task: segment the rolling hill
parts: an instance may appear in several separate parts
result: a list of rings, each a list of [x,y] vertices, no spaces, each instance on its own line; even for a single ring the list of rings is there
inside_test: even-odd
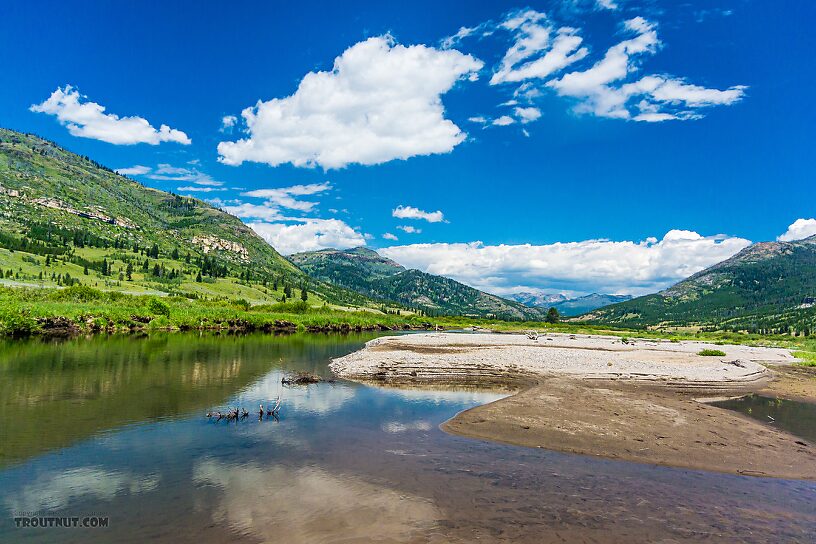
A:
[[[289,257],[291,261],[314,278],[356,291],[366,296],[386,301],[392,301],[413,308],[420,309],[430,315],[447,314],[451,315],[490,316],[515,320],[523,319],[530,320],[542,319],[545,315],[540,309],[526,307],[522,304],[480,291],[451,279],[413,270],[409,270],[367,248],[355,248],[348,250],[331,249],[295,254]]]
[[[55,287],[80,283],[104,289],[135,293],[171,294],[209,298],[241,298],[253,303],[280,301],[285,291],[297,298],[303,286],[312,294],[311,303],[334,302],[345,304],[364,304],[369,301],[355,293],[312,280],[239,220],[200,200],[148,188],[89,159],[70,152],[43,138],[0,128],[0,267],[3,285]]]
[[[588,321],[616,325],[646,327],[663,326],[668,327],[694,325],[719,329],[767,333],[789,333],[809,334],[816,329],[816,235],[803,240],[791,242],[764,242],[751,245],[729,259],[700,272],[659,293],[645,296],[596,310],[581,318]]]

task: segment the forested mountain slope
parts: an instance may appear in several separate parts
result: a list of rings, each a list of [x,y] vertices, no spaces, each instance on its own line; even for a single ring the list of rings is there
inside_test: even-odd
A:
[[[369,297],[396,302],[411,308],[419,309],[431,315],[447,314],[451,315],[492,316],[507,319],[523,319],[532,320],[541,319],[545,316],[541,310],[483,292],[451,279],[414,270],[409,270],[367,248],[356,248],[344,251],[332,249],[291,255],[290,260],[315,278],[354,290]]]
[[[769,333],[774,332],[809,334],[816,328],[816,235],[803,240],[791,242],[764,242],[751,245],[729,259],[702,271],[661,292],[599,309],[584,316],[586,320],[610,324],[644,326],[681,326],[691,324],[727,329]]]

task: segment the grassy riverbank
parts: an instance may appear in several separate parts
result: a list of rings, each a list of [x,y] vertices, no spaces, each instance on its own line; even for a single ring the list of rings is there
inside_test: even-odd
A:
[[[326,306],[314,307],[302,302],[250,305],[246,300],[215,301],[193,300],[181,297],[159,297],[148,295],[129,295],[117,292],[107,292],[84,286],[75,286],[60,290],[0,288],[0,336],[25,336],[33,334],[66,334],[86,332],[156,330],[233,329],[246,330],[345,330],[360,329],[422,327],[426,325],[425,318],[385,314],[366,310],[346,311]]]
[[[705,340],[710,342],[785,347],[799,351],[803,360],[811,364],[816,360],[816,338],[784,335],[765,335],[724,332],[675,331],[619,329],[576,323],[546,323],[490,320],[468,317],[435,317],[387,314],[371,309],[343,309],[330,305],[317,306],[299,302],[254,305],[243,299],[215,300],[196,300],[173,296],[133,295],[112,291],[103,291],[86,286],[76,285],[65,289],[0,288],[0,336],[16,336],[154,330],[232,329],[237,330],[357,330],[423,328],[442,327],[448,329],[477,327],[498,332],[516,332],[526,330],[575,334],[605,334],[626,338],[647,338],[676,340]]]

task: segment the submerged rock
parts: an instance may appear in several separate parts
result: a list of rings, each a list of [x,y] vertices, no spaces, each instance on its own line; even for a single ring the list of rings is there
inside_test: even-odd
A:
[[[282,377],[281,383],[287,385],[306,385],[318,383],[325,380],[318,375],[308,372],[299,372]]]

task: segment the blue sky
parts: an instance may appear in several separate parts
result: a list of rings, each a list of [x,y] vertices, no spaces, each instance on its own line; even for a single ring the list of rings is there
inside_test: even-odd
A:
[[[0,7],[0,126],[39,134],[155,187],[207,199],[242,217],[282,252],[366,244],[408,266],[443,274],[500,294],[521,290],[641,293],[653,291],[733,254],[751,241],[800,237],[815,232],[812,91],[816,78],[814,38],[807,23],[816,20],[816,6],[806,1],[771,7],[765,2],[741,0],[673,2],[622,0],[563,0],[546,2],[242,3],[238,8],[218,2],[115,3],[25,2]]]

